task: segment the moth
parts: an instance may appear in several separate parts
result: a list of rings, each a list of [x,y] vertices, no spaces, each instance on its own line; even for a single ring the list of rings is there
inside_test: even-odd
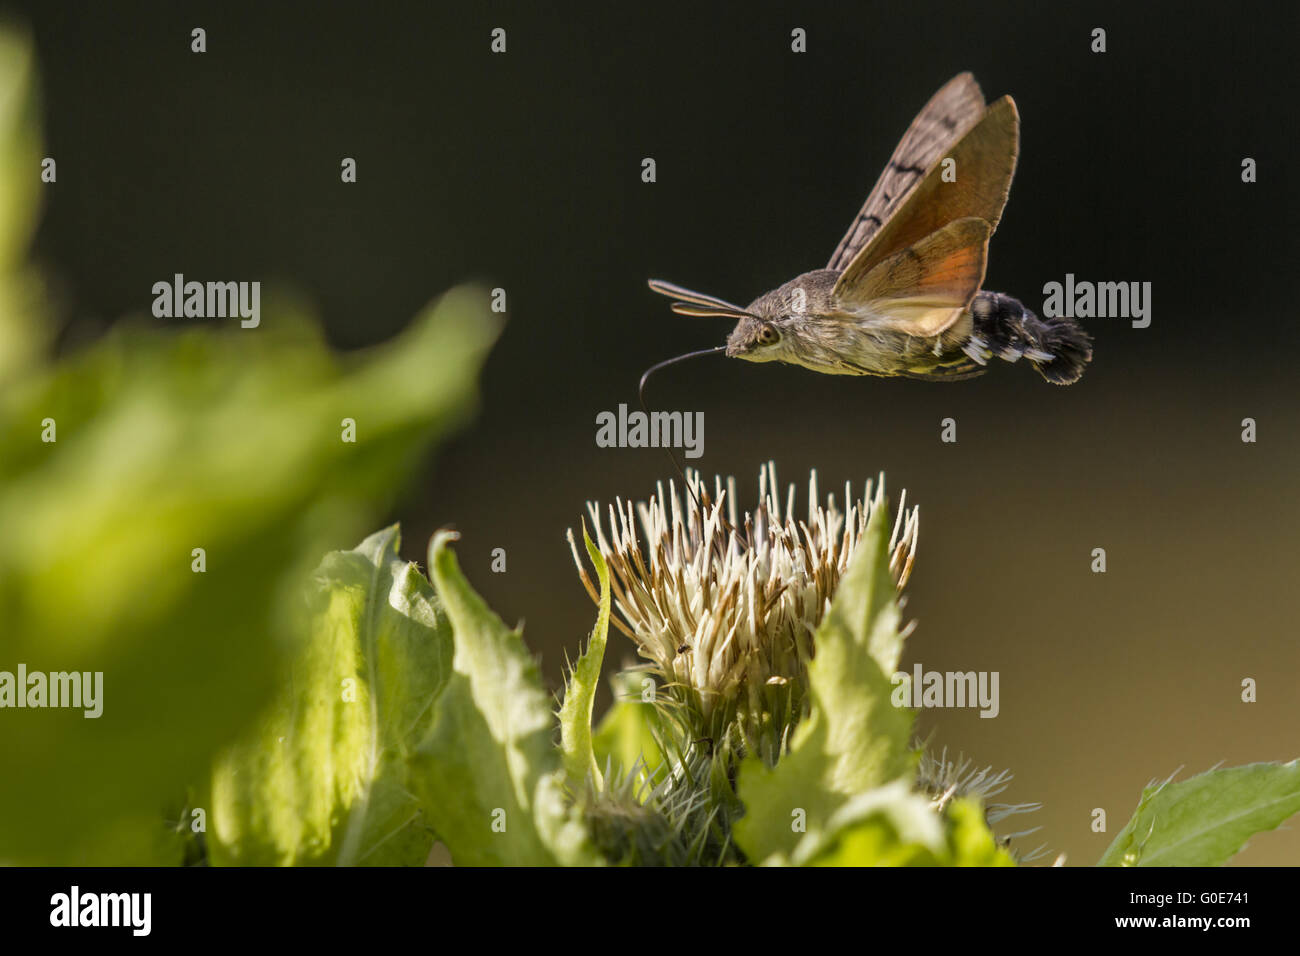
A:
[[[989,241],[1001,218],[1017,163],[1019,148],[1019,117],[1013,99],[1006,95],[988,107],[972,74],[963,72],[941,88],[915,118],[825,268],[807,272],[752,301],[746,308],[660,280],[649,280],[650,289],[674,299],[671,309],[681,315],[738,319],[725,345],[660,362],[645,374],[682,359],[719,352],[751,362],[785,362],[828,374],[885,376],[937,381],[957,381],[979,376],[994,357],[1010,362],[1024,358],[1049,382],[1064,385],[1077,381],[1092,356],[1090,336],[1071,318],[1040,318],[1011,296],[983,290]]]

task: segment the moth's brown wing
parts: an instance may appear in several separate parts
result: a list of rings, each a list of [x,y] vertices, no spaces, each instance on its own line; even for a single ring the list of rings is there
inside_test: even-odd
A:
[[[988,108],[983,117],[940,157],[895,213],[858,253],[840,276],[833,291],[836,297],[849,295],[878,264],[952,222],[965,217],[978,217],[988,224],[990,233],[996,228],[1007,199],[1017,160],[1019,117],[1011,97],[1004,97]],[[955,181],[944,182],[944,159],[954,160]]]
[[[884,259],[845,291],[844,300],[853,302],[869,313],[878,325],[912,336],[926,338],[939,335],[951,327],[968,308],[984,279],[990,224],[980,217],[970,216],[951,222],[908,247]]]
[[[827,268],[841,272],[902,204],[915,186],[952,144],[970,129],[985,114],[985,100],[972,74],[963,72],[945,84],[931,99],[912,122],[864,204],[830,259]]]

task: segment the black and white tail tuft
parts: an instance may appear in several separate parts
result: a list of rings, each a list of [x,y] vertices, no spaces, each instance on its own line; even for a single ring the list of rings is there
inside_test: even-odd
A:
[[[1047,381],[1062,385],[1072,384],[1079,379],[1092,356],[1091,338],[1073,318],[1062,317],[1041,319],[1016,299],[999,293],[980,291],[969,306],[975,324],[971,337],[964,350],[969,357],[982,365],[994,356],[1012,363],[1025,357]]]

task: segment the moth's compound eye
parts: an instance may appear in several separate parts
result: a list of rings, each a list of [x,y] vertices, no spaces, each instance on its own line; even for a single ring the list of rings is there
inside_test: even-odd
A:
[[[762,325],[757,334],[757,342],[761,345],[770,345],[774,344],[779,340],[780,336],[776,329],[769,325]]]

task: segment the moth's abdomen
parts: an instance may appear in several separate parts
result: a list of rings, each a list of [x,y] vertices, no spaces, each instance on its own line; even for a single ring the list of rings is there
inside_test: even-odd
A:
[[[1071,384],[1079,379],[1092,356],[1091,338],[1074,319],[1066,317],[1040,318],[1016,299],[1000,293],[981,291],[975,297],[969,309],[973,322],[972,332],[963,350],[970,358],[982,365],[995,356],[1011,363],[1025,357],[1046,380],[1055,384]]]

